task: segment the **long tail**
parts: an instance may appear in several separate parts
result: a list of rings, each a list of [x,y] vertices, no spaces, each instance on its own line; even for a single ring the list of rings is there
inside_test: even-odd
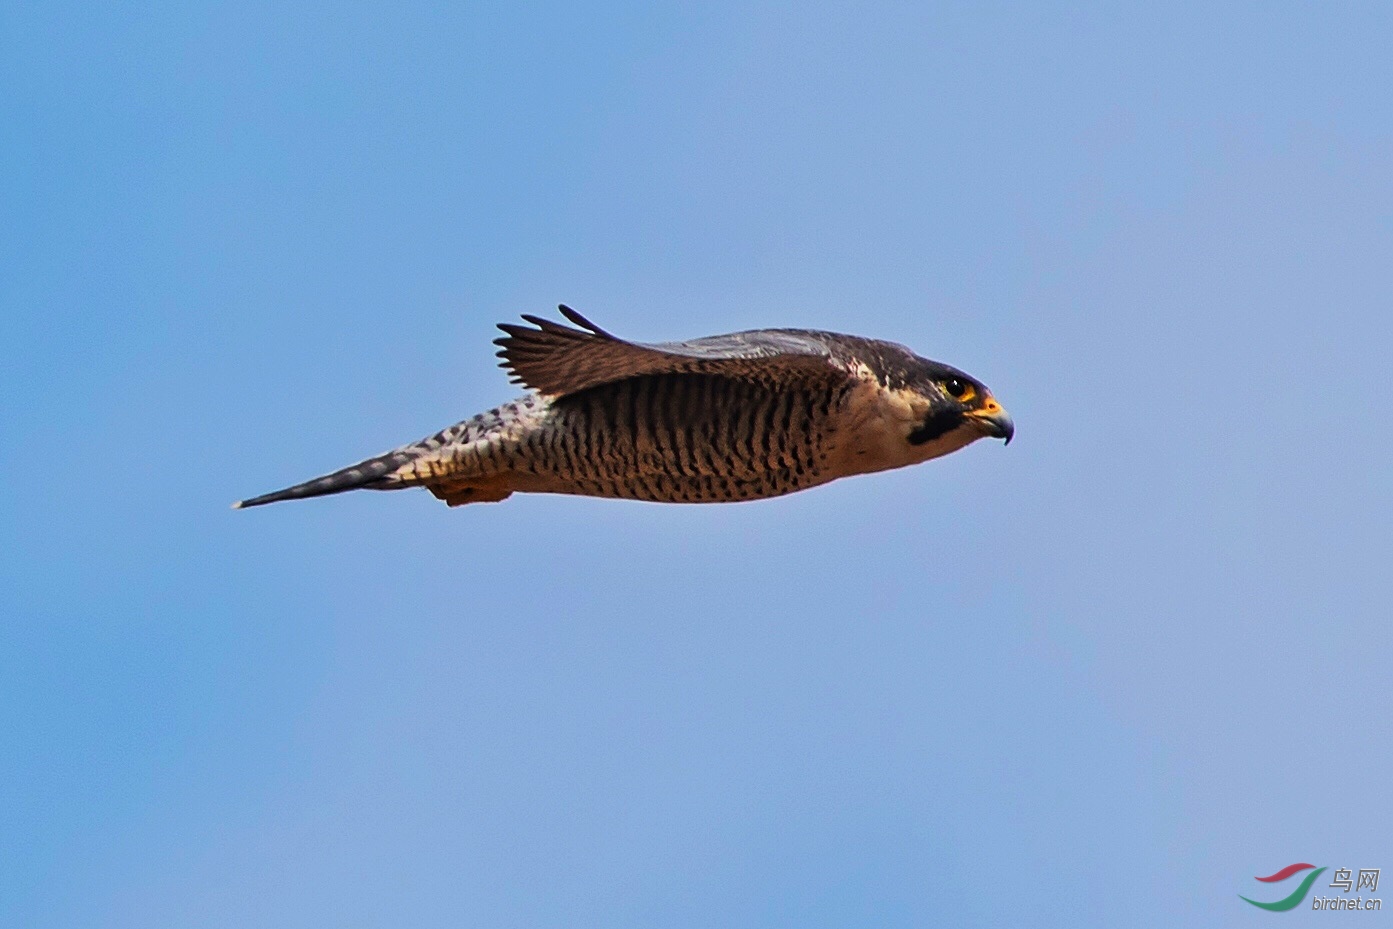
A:
[[[235,510],[276,502],[329,495],[357,489],[385,490],[424,486],[451,505],[504,498],[512,491],[506,487],[477,485],[456,486],[462,481],[474,478],[488,479],[506,464],[495,448],[464,462],[456,453],[462,445],[497,442],[512,427],[531,422],[542,414],[546,403],[536,395],[530,394],[451,426],[427,438],[309,481],[233,504]]]
[[[430,450],[421,446],[407,446],[297,485],[234,503],[233,509],[248,508],[276,502],[329,495],[357,489],[388,489],[404,486],[402,482],[393,479],[392,475],[402,467]]]

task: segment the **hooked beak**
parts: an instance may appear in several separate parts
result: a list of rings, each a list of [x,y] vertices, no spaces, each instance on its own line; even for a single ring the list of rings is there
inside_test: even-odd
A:
[[[1014,424],[1009,414],[993,399],[989,399],[981,409],[973,411],[967,415],[979,425],[988,436],[1005,439],[1005,444],[1009,444],[1014,435]]]

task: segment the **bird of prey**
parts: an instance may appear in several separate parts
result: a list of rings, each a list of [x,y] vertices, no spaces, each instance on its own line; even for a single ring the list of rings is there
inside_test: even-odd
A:
[[[1013,421],[982,383],[953,367],[918,356],[900,344],[832,333],[793,329],[755,330],[678,342],[643,344],[619,339],[564,305],[559,312],[578,328],[524,314],[528,326],[499,324],[506,335],[496,341],[503,367],[531,393],[418,441],[316,479],[234,504],[235,509],[359,489],[390,490],[423,486],[449,506],[503,500],[515,492],[560,493],[661,502],[731,502],[779,496],[844,477],[912,465],[951,453],[982,437],[1013,438]]]

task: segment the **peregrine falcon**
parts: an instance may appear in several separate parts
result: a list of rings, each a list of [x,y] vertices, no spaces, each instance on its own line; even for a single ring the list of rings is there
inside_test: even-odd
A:
[[[559,312],[579,329],[525,314],[527,325],[499,324],[502,366],[531,393],[418,441],[310,481],[233,504],[236,509],[357,489],[390,490],[423,486],[449,506],[503,500],[515,492],[560,493],[661,502],[732,502],[779,496],[844,477],[912,465],[951,453],[982,437],[1013,438],[1013,421],[982,383],[959,370],[919,356],[900,344],[832,333],[793,329],[755,330],[678,342],[644,344],[619,339],[563,304]]]

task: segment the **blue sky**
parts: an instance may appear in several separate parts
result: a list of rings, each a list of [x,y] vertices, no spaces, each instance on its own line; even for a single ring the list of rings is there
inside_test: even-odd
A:
[[[0,36],[0,300],[4,308],[0,591],[0,924],[20,926],[974,926],[1257,925],[1276,918],[1236,899],[1278,893],[1251,880],[1288,864],[1393,869],[1390,736],[1393,268],[1393,17],[1385,4],[541,5],[45,4],[6,4]],[[493,357],[494,324],[565,301],[621,335],[657,341],[777,324],[893,338],[982,378],[1017,419],[1015,443],[981,443],[942,461],[755,504],[689,508],[540,496],[450,511],[422,492],[352,495],[239,513],[227,505],[434,431],[514,395]]]

